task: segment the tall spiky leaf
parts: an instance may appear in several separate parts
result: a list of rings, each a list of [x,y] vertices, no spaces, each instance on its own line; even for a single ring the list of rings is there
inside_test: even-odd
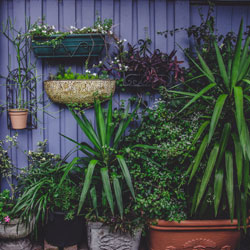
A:
[[[243,154],[239,138],[234,132],[232,135],[232,136],[234,143],[235,158],[237,173],[237,179],[239,191],[241,188],[243,172]]]
[[[214,182],[214,204],[215,214],[215,218],[217,215],[219,206],[221,199],[222,191],[223,187],[223,183],[224,173],[223,168],[220,168],[216,170]]]
[[[207,92],[211,89],[217,85],[214,83],[212,83],[210,84],[205,87],[192,98],[178,113],[181,113],[182,112],[188,107],[200,98]]]
[[[108,110],[106,124],[106,144],[109,146],[112,134],[112,127],[114,126],[112,122],[112,98],[110,98],[108,106]]]
[[[123,218],[123,202],[121,189],[119,181],[117,177],[115,175],[113,178],[113,183],[115,194],[116,199],[118,208],[121,218]]]
[[[226,189],[228,200],[229,210],[231,221],[234,219],[234,183],[233,178],[234,180],[233,165],[233,157],[231,152],[230,151],[226,151],[225,154],[225,159],[226,177]]]
[[[116,156],[122,171],[123,175],[130,190],[131,194],[132,194],[134,199],[135,199],[135,194],[131,178],[127,165],[122,155],[118,155]]]
[[[202,159],[204,154],[207,147],[208,141],[208,135],[206,135],[203,139],[203,140],[197,153],[195,157],[194,162],[190,165],[192,166],[192,170],[189,180],[189,184],[192,180],[192,179],[197,171],[200,163]]]
[[[114,205],[112,192],[111,187],[110,180],[108,172],[108,168],[101,168],[101,173],[103,185],[104,191],[110,207],[112,213],[114,216]]]
[[[88,166],[87,173],[85,177],[84,183],[79,202],[78,210],[78,214],[79,214],[85,201],[87,194],[89,190],[92,179],[93,174],[95,167],[98,162],[97,160],[91,160]]]
[[[210,124],[210,127],[208,141],[208,145],[211,141],[218,122],[220,118],[221,113],[224,106],[224,104],[228,95],[224,94],[221,94],[218,98],[215,105],[213,113]]]
[[[216,143],[213,148],[209,156],[209,159],[208,159],[206,168],[204,173],[203,176],[201,183],[200,190],[197,198],[196,209],[196,211],[204,194],[211,177],[215,164],[218,155],[219,149],[219,145],[220,144]]]
[[[229,80],[229,79],[226,69],[222,56],[220,52],[220,50],[218,46],[217,41],[214,41],[214,45],[216,53],[218,65],[219,66],[220,74],[224,82],[225,86],[228,91],[230,91]],[[231,73],[230,71],[229,74]]]
[[[241,19],[240,27],[239,30],[237,38],[237,41],[234,54],[233,62],[232,66],[231,79],[231,89],[233,89],[237,82],[239,71],[240,73],[240,68],[241,50],[242,44],[243,26],[243,19]]]
[[[94,105],[97,129],[98,134],[101,141],[101,145],[104,146],[106,143],[106,127],[105,125],[103,112],[100,101],[95,101]],[[104,147],[103,150],[105,150]]]

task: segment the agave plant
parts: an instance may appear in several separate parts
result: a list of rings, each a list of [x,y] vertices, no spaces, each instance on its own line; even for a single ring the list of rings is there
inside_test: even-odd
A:
[[[73,109],[70,106],[69,109],[84,134],[90,141],[92,145],[82,142],[80,143],[64,135],[63,136],[76,144],[79,148],[86,156],[80,159],[86,163],[85,178],[79,202],[78,212],[79,214],[81,210],[88,194],[91,195],[93,207],[98,214],[97,204],[98,200],[97,194],[102,193],[106,199],[113,216],[115,212],[114,195],[121,219],[123,216],[123,204],[121,183],[120,179],[124,180],[131,193],[133,198],[135,198],[135,194],[130,174],[123,155],[119,151],[119,143],[123,135],[136,113],[137,108],[129,115],[129,104],[127,107],[123,115],[123,119],[117,124],[113,119],[112,100],[110,97],[107,112],[101,107],[101,103],[97,100],[94,104],[94,106],[96,121],[96,130],[83,112],[79,114]],[[121,174],[115,172],[116,167],[120,170]],[[65,177],[70,170],[70,167],[65,173]],[[134,145],[139,147],[144,145]],[[123,178],[119,178],[120,174]],[[101,185],[101,192],[99,188]]]
[[[181,95],[185,95],[191,98],[180,111],[181,113],[191,105],[199,101],[205,100],[213,110],[210,117],[202,124],[194,140],[193,145],[201,141],[199,148],[193,162],[190,166],[188,172],[190,176],[189,182],[191,182],[201,169],[201,162],[208,157],[201,181],[198,185],[193,200],[193,212],[206,201],[205,194],[211,192],[214,198],[213,203],[215,216],[218,216],[219,208],[223,209],[226,208],[229,213],[231,220],[236,217],[239,223],[245,225],[247,214],[248,185],[250,184],[249,173],[250,149],[249,124],[250,84],[248,78],[250,63],[249,47],[250,41],[250,36],[246,38],[244,45],[242,49],[243,23],[243,19],[240,25],[235,48],[231,50],[232,57],[226,60],[223,57],[217,42],[213,42],[216,53],[215,63],[217,63],[219,71],[219,75],[213,73],[210,69],[202,56],[197,52],[200,65],[198,64],[189,56],[190,59],[201,72],[203,76],[207,78],[209,83],[198,92],[190,92],[170,91]]]

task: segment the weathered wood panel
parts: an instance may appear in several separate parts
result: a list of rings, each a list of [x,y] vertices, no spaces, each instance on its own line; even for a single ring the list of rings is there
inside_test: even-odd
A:
[[[7,18],[16,19],[16,24],[20,27],[25,27],[25,16],[30,17],[32,22],[36,21],[40,17],[44,16],[48,24],[55,25],[57,29],[66,30],[72,25],[79,27],[93,25],[97,14],[103,18],[112,18],[114,21],[114,32],[122,39],[126,38],[128,42],[134,44],[139,39],[144,39],[148,37],[152,38],[152,49],[158,48],[164,51],[169,52],[176,47],[177,42],[182,47],[188,46],[189,42],[186,36],[185,32],[177,32],[173,37],[169,36],[167,39],[157,34],[158,31],[171,30],[175,28],[187,27],[191,24],[199,24],[200,20],[198,9],[202,6],[204,15],[208,8],[206,5],[199,5],[200,1],[178,0],[92,0],[0,0],[0,16],[1,22],[5,22]],[[56,73],[59,64],[56,62],[37,60],[37,74],[41,76],[37,88],[37,96],[41,96],[42,101],[39,105],[38,118],[40,122],[38,129],[19,131],[19,143],[22,150],[34,149],[38,141],[48,139],[49,143],[49,151],[65,155],[74,145],[61,137],[58,132],[65,134],[79,141],[86,140],[70,114],[63,106],[50,103],[47,96],[43,90],[43,80],[48,78],[49,73]],[[227,6],[218,6],[215,8],[216,26],[223,34],[230,30],[236,31],[242,16],[245,21],[245,25],[249,25],[250,21],[250,6],[233,6],[227,3]],[[6,66],[11,64],[12,68],[16,67],[14,48],[8,42],[1,34],[0,41],[0,74],[6,76],[8,72]],[[7,116],[5,112],[0,115],[1,128],[0,133],[0,139],[8,134],[13,135],[16,131],[8,130],[6,122]],[[11,153],[14,163],[21,167],[27,165],[27,161],[20,151],[13,150]],[[62,59],[60,63],[67,67],[71,66],[74,71],[79,72],[83,72],[83,63],[77,63]],[[132,93],[126,92],[116,93],[114,100],[114,106],[118,106],[120,101],[129,97]],[[1,103],[4,103],[6,98],[5,86],[0,86],[0,95]],[[93,110],[89,109],[86,113],[93,123],[94,117]],[[146,96],[145,99],[149,104],[153,102],[154,96],[150,97]],[[40,109],[44,106],[47,106],[46,111],[55,117],[55,119]],[[182,53],[179,49],[178,56],[183,57]],[[32,60],[36,59],[31,55]]]

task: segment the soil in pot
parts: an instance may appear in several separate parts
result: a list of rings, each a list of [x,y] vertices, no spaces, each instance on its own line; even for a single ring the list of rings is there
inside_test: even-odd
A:
[[[26,109],[9,109],[8,111],[12,126],[13,129],[25,129],[27,126],[28,110]]]
[[[150,225],[149,231],[150,233],[149,245],[149,249],[154,250],[170,250],[185,249],[190,250],[194,249],[201,250],[199,249],[228,250],[232,250],[236,248],[240,240],[241,233],[238,228],[237,220],[234,220],[232,224],[230,220],[200,220],[176,222],[171,222],[159,220],[157,225]]]
[[[55,246],[62,247],[66,247],[74,245],[79,243],[83,240],[84,234],[84,220],[82,216],[77,216],[72,220],[65,220],[65,213],[59,212],[51,212],[49,215],[48,222],[45,228],[45,233],[44,231],[46,241],[50,244]]]

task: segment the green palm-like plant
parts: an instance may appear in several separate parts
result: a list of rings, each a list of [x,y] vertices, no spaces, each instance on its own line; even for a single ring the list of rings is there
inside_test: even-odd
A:
[[[231,220],[236,216],[239,223],[245,225],[247,214],[247,199],[248,185],[250,184],[249,173],[250,149],[249,124],[249,117],[246,116],[250,109],[246,106],[250,104],[250,82],[247,78],[250,66],[250,56],[249,51],[250,37],[248,36],[242,49],[243,23],[242,19],[240,26],[236,45],[231,58],[224,60],[217,42],[213,42],[216,53],[215,63],[218,63],[219,75],[215,75],[209,68],[202,56],[197,52],[200,65],[198,64],[188,55],[189,58],[208,80],[208,85],[204,87],[197,93],[170,91],[178,94],[185,95],[192,99],[179,111],[181,112],[199,100],[204,100],[212,105],[213,109],[212,116],[202,124],[197,134],[193,143],[194,144],[201,140],[199,148],[193,162],[189,168],[188,172],[190,176],[189,182],[191,182],[197,174],[202,161],[208,151],[209,154],[207,164],[202,177],[201,182],[196,190],[198,190],[193,199],[193,212],[195,212],[201,204],[207,191],[213,190],[215,216],[217,216],[220,205],[222,206],[222,200],[226,202]],[[225,190],[226,200],[223,196]]]
[[[63,136],[76,144],[79,148],[86,156],[86,157],[80,159],[87,163],[87,168],[85,172],[85,178],[82,191],[79,202],[78,212],[79,214],[81,210],[88,194],[91,196],[94,209],[97,211],[97,186],[102,186],[102,192],[106,198],[112,214],[115,214],[114,193],[117,206],[121,217],[123,217],[123,204],[121,183],[118,176],[114,170],[111,171],[112,166],[117,166],[121,171],[123,179],[127,185],[134,199],[135,198],[135,194],[130,174],[123,155],[119,153],[119,143],[123,135],[136,113],[137,108],[129,115],[129,107],[128,105],[123,115],[123,119],[118,124],[113,121],[112,98],[110,98],[108,106],[107,112],[101,107],[101,103],[97,100],[94,104],[96,123],[96,131],[84,113],[78,114],[76,111],[69,107],[69,109],[82,131],[90,141],[92,145],[88,144],[85,142],[80,143],[64,135]],[[69,167],[64,176],[66,176],[70,169]],[[100,180],[100,183],[96,183],[95,179]],[[134,145],[139,147],[143,145]]]

